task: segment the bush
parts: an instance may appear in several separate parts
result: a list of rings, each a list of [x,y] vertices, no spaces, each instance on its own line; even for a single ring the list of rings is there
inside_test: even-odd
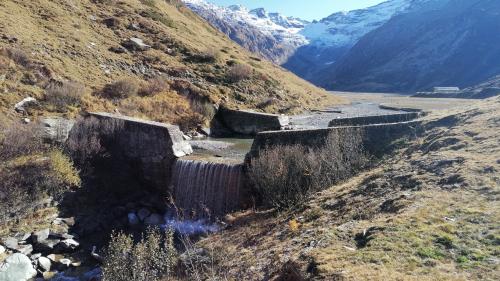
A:
[[[48,104],[54,107],[55,110],[59,112],[65,112],[69,106],[81,106],[82,98],[85,93],[85,87],[81,84],[73,82],[64,82],[62,83],[51,83],[45,90],[45,99]]]
[[[4,49],[2,53],[3,53],[17,64],[25,67],[29,67],[30,66],[32,62],[28,55],[22,50],[18,48],[8,48]]]
[[[367,159],[363,151],[361,131],[354,129],[347,129],[338,133],[331,133],[321,147],[309,148],[301,145],[277,146],[263,150],[257,158],[252,159],[249,168],[249,176],[256,191],[265,205],[279,209],[284,209],[302,204],[311,194],[329,187],[351,176],[363,167]]]
[[[228,81],[234,83],[250,78],[250,77],[252,73],[252,68],[249,66],[245,64],[236,64],[232,66],[231,66],[228,71],[227,76]]]
[[[156,94],[170,90],[170,86],[169,82],[167,78],[163,76],[157,76],[147,81],[143,87],[138,91],[139,96],[152,96]]]
[[[3,203],[0,206],[0,223],[6,220],[26,215],[28,211],[37,205],[39,201],[49,196],[58,199],[70,188],[80,186],[80,180],[78,172],[74,167],[70,159],[59,150],[54,149],[49,152],[39,155],[26,155],[0,164],[0,199]]]
[[[32,122],[31,124],[21,125],[19,124],[6,128],[0,136],[0,160],[4,161],[26,155],[44,152],[47,148],[43,143],[42,138],[43,130],[41,126]]]
[[[105,256],[104,264],[102,268],[103,272],[103,281],[142,281],[146,280],[151,281],[158,281],[173,274],[175,264],[177,263],[177,254],[174,246],[172,230],[168,230],[163,239],[159,230],[155,229],[149,229],[146,234],[139,243],[134,244],[132,236],[121,233],[113,233],[108,247]]]
[[[134,96],[138,94],[139,86],[136,81],[132,80],[123,79],[118,81],[111,84],[106,85],[103,89],[101,93],[102,96],[109,99],[122,99]]]

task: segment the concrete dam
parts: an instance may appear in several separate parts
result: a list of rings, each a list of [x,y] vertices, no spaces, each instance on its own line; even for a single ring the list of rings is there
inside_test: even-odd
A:
[[[385,145],[388,140],[393,140],[404,135],[413,134],[420,122],[410,120],[419,116],[413,113],[388,117],[381,122],[379,118],[368,117],[355,119],[355,124],[364,124],[359,126],[351,126],[354,120],[348,120],[344,125],[338,120],[331,122],[340,127],[300,130],[286,130],[283,126],[283,116],[265,114],[263,118],[259,119],[259,114],[246,111],[242,113],[246,120],[261,120],[258,126],[253,126],[248,133],[255,135],[252,147],[248,147],[246,158],[236,161],[214,156],[210,159],[204,159],[193,154],[193,150],[189,142],[184,139],[182,133],[177,126],[169,125],[105,113],[91,113],[84,118],[104,123],[114,119],[124,123],[120,131],[113,132],[115,141],[108,144],[111,158],[115,159],[116,170],[121,172],[118,176],[127,175],[141,180],[143,184],[138,188],[147,188],[156,192],[164,198],[171,197],[178,216],[183,219],[206,219],[211,220],[250,205],[252,196],[245,173],[245,165],[250,163],[251,157],[259,156],[259,151],[278,145],[288,145],[299,144],[307,146],[321,146],[328,134],[337,133],[348,128],[360,128],[365,131],[364,144],[369,149]],[[246,132],[226,120],[225,124],[232,126],[232,130],[241,133]],[[231,111],[231,116],[237,115],[237,111]],[[380,123],[366,125],[374,120]],[[395,123],[386,123],[390,121],[403,121]],[[252,114],[254,119],[245,117]],[[172,206],[165,206],[166,210]]]

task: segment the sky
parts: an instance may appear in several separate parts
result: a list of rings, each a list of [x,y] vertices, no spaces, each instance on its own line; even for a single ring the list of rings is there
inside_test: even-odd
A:
[[[384,0],[208,0],[208,2],[223,6],[227,6],[237,4],[241,4],[251,9],[263,7],[269,12],[278,12],[288,16],[298,17],[307,20],[318,20],[339,11],[347,11],[355,9],[364,8],[384,2]]]

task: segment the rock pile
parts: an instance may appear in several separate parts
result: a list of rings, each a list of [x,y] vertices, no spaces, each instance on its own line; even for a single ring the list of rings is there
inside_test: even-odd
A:
[[[37,276],[43,278],[39,280],[48,280],[54,277],[72,267],[79,267],[81,262],[70,257],[70,255],[76,252],[80,246],[76,236],[68,232],[68,228],[74,225],[74,218],[56,218],[52,223],[52,228],[47,228],[36,231],[32,233],[17,233],[11,236],[0,239],[0,280],[5,281],[16,281],[29,280]],[[6,257],[4,261],[2,257]]]

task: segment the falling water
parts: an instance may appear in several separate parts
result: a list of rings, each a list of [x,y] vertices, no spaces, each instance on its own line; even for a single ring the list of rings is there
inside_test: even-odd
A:
[[[214,217],[223,215],[238,208],[240,204],[241,189],[243,185],[243,164],[237,164],[213,163],[202,161],[184,160],[178,159],[174,165],[172,179],[172,189],[176,207],[181,210],[184,216],[193,216],[198,218]]]

